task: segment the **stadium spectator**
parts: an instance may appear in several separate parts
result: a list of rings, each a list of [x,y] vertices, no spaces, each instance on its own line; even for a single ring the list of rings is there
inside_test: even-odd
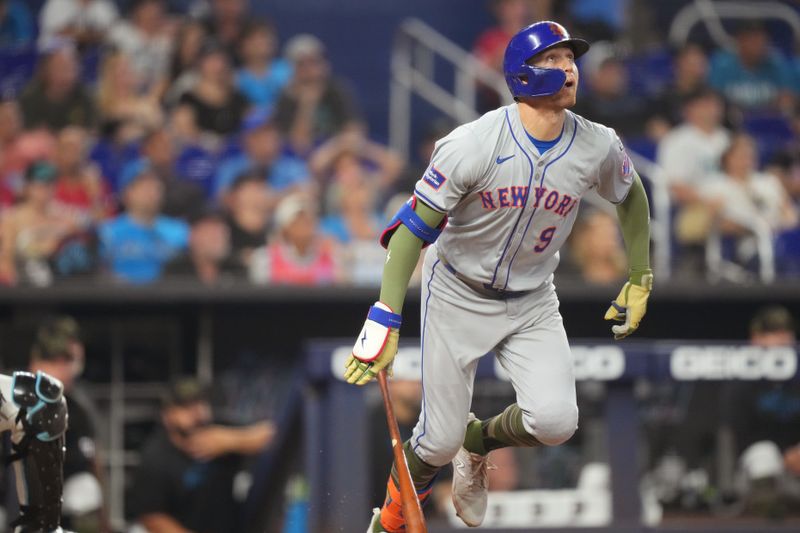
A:
[[[0,187],[14,198],[22,188],[25,170],[30,163],[37,160],[51,160],[55,151],[55,140],[50,132],[42,128],[25,131],[23,127],[23,120],[19,104],[16,100],[5,100],[0,102]],[[4,196],[3,202],[9,199]]]
[[[686,98],[707,86],[708,82],[708,59],[706,53],[698,44],[688,43],[679,49],[675,54],[672,61],[673,78],[671,83],[662,89],[653,99],[648,106],[650,114],[648,129],[666,133],[667,129],[678,125],[683,119],[683,105]],[[653,137],[659,140],[664,136],[656,133]]]
[[[749,22],[741,25],[735,33],[736,51],[720,50],[711,58],[710,82],[713,87],[721,92],[727,100],[742,110],[749,111],[776,109],[791,111],[795,97],[791,90],[792,78],[790,64],[775,50],[771,49],[769,35],[763,25],[757,22]]]
[[[193,379],[185,378],[172,383],[162,402],[161,427],[143,445],[141,461],[133,476],[128,511],[129,517],[152,533],[229,533],[235,531],[245,531],[243,502],[246,495],[235,482],[237,475],[244,470],[243,459],[260,452],[271,444],[276,430],[271,422],[263,421],[247,426],[237,427],[215,423],[206,391]]]
[[[62,38],[70,39],[82,48],[101,44],[105,40],[106,36],[118,19],[118,13],[115,3],[110,0],[47,0],[40,13],[39,25],[40,29],[40,37],[39,41],[41,46],[48,46],[55,40]]]
[[[253,173],[261,176],[268,189],[273,205],[286,195],[308,187],[310,183],[308,166],[302,159],[282,153],[284,142],[275,122],[271,120],[266,112],[257,110],[248,115],[244,121],[242,130],[244,152],[230,157],[220,163],[215,180],[216,197],[222,197],[232,182],[243,173]]]
[[[96,121],[94,97],[81,82],[79,78],[79,70],[78,57],[74,46],[67,42],[61,42],[43,53],[39,62],[37,75],[25,88],[20,98],[20,103],[26,128],[48,127],[52,130],[59,130],[68,125],[80,126],[86,128],[92,127]]]
[[[550,5],[543,8],[539,4],[548,4],[552,2],[541,2],[533,3],[528,0],[491,0],[489,4],[490,10],[497,22],[496,25],[483,31],[477,38],[474,44],[472,52],[480,61],[498,72],[503,72],[503,59],[506,47],[512,36],[525,26],[536,20],[547,20],[551,18],[549,15]]]
[[[192,88],[197,83],[197,67],[206,37],[205,26],[198,20],[189,19],[183,22],[177,32],[174,45],[171,51],[167,81],[164,88],[164,102],[168,105],[173,105],[178,102],[181,96]]]
[[[105,122],[118,123],[121,130],[117,134],[125,141],[138,140],[146,130],[158,127],[163,119],[163,114],[159,103],[156,94],[144,94],[139,92],[140,85],[137,73],[132,69],[131,57],[120,51],[107,54],[102,62],[98,87],[98,107]]]
[[[60,131],[57,138],[57,148],[54,161],[58,174],[55,191],[55,199],[62,204],[78,211],[81,216],[99,222],[113,214],[114,206],[109,186],[100,173],[99,168],[87,161],[89,141],[86,132],[82,128],[71,126]]]
[[[642,135],[644,132],[646,105],[643,99],[631,93],[629,89],[629,73],[627,65],[614,49],[614,45],[600,42],[594,44],[591,51],[587,53],[582,64],[582,73],[591,95],[579,101],[574,110],[578,114],[611,127],[622,137],[630,138]]]
[[[35,34],[34,23],[30,12],[24,2],[17,0],[0,0],[0,48],[13,48],[11,47],[23,48],[32,44]]]
[[[250,104],[264,111],[271,112],[280,94],[289,81],[292,75],[291,65],[284,58],[276,58],[277,42],[276,30],[273,24],[269,22],[253,22],[247,26],[241,38],[239,53],[241,66],[236,72],[236,81],[238,89],[248,100]]]
[[[69,426],[65,435],[65,456],[63,469],[64,481],[63,526],[82,531],[109,531],[107,521],[108,515],[102,487],[104,476],[97,455],[97,438],[95,409],[88,396],[77,384],[85,365],[85,352],[77,322],[70,316],[52,316],[42,321],[37,329],[30,355],[29,370],[34,373],[42,371],[60,380],[63,384],[69,415]]]
[[[240,40],[250,19],[248,0],[210,0],[211,11],[203,20],[206,32],[223,47],[229,58],[236,59]]]
[[[657,162],[663,169],[665,177],[668,181],[673,202],[678,206],[676,221],[676,237],[682,245],[697,245],[705,242],[713,216],[720,206],[715,202],[709,202],[699,192],[699,185],[714,177],[719,167],[720,156],[729,144],[729,134],[722,126],[723,104],[721,98],[710,89],[700,89],[685,98],[683,106],[684,122],[664,136],[658,146]]]
[[[284,198],[276,209],[274,234],[267,244],[253,251],[249,272],[250,280],[257,284],[281,284],[319,286],[332,284],[342,279],[337,255],[338,251],[333,241],[323,237],[319,232],[316,205],[307,197],[301,194],[296,194]]]
[[[65,238],[84,229],[86,221],[80,219],[74,211],[66,209],[54,199],[57,169],[49,163],[42,161],[36,161],[29,166],[25,174],[25,185],[20,203],[4,213],[0,227],[0,279],[3,283],[13,285],[21,282],[37,286],[51,285],[53,278],[53,273],[50,262],[55,256]]]
[[[110,32],[109,41],[117,50],[125,54],[129,59],[131,68],[136,75],[137,86],[135,87],[137,94],[159,94],[163,91],[168,69],[171,49],[172,27],[166,17],[164,0],[136,0],[131,4],[129,19],[119,22]]]
[[[248,107],[247,100],[237,91],[233,83],[229,58],[222,47],[208,40],[204,45],[199,58],[197,82],[191,90],[180,97],[180,105],[187,106],[193,110],[197,126],[204,132],[220,136],[230,135],[237,132]]]
[[[742,508],[745,513],[777,518],[793,511],[800,502],[800,430],[800,388],[794,381],[777,381],[764,380],[755,382],[732,382],[728,384],[729,418],[733,432],[736,452],[740,458],[739,466],[746,481]],[[789,310],[782,306],[776,305],[759,309],[750,321],[750,344],[772,350],[784,348],[793,349],[796,344],[796,323]]]
[[[737,134],[721,157],[722,178],[703,183],[700,190],[703,196],[720,205],[719,215],[721,228],[726,234],[739,235],[748,231],[756,221],[762,223],[775,233],[796,227],[798,223],[798,213],[778,178],[773,175],[758,171],[758,156],[754,139],[744,134]]]
[[[236,178],[228,190],[223,200],[226,210],[226,221],[230,230],[231,242],[231,253],[235,261],[245,268],[250,266],[253,251],[263,245],[268,233],[268,226],[272,212],[270,198],[262,176],[251,173],[245,173]]]
[[[285,88],[276,105],[275,118],[281,130],[286,136],[290,146],[297,155],[307,156],[314,147],[337,134],[360,124],[360,117],[350,92],[343,83],[331,76],[331,67],[325,55],[325,47],[317,37],[309,34],[301,34],[292,38],[285,46],[285,56],[292,64],[294,71],[291,81]]]
[[[127,282],[139,284],[156,281],[161,276],[164,265],[187,248],[189,237],[189,227],[185,222],[162,215],[160,211],[164,193],[162,181],[149,169],[145,168],[138,173],[128,176],[121,184],[124,205],[126,212],[102,224],[98,230],[101,248],[101,255],[108,269],[115,279]]]
[[[309,163],[310,168],[324,188],[340,184],[349,185],[356,182],[365,182],[376,191],[376,198],[391,191],[403,168],[403,159],[392,150],[368,139],[359,129],[354,128],[326,142],[313,153]]]
[[[187,220],[193,219],[204,211],[205,197],[204,189],[181,174],[176,155],[176,147],[173,137],[166,128],[157,128],[147,133],[141,143],[141,151],[142,157],[133,162],[125,169],[125,173],[137,173],[139,169],[146,168],[161,180],[164,190],[164,194],[161,212],[165,216]]]
[[[603,285],[617,282],[625,277],[627,270],[627,262],[621,240],[616,219],[604,211],[592,209],[581,211],[570,239],[569,256],[570,260],[568,267],[577,270],[577,274],[587,283]]]
[[[234,282],[238,279],[246,279],[247,273],[240,262],[231,255],[231,247],[230,230],[224,218],[220,213],[213,211],[206,211],[192,221],[188,253],[180,256],[167,265],[164,276],[166,280],[174,279],[191,280],[207,285],[229,284]]]

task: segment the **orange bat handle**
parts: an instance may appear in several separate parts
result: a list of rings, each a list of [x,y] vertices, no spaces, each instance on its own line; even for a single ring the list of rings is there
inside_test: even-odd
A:
[[[406,523],[406,532],[411,533],[427,533],[427,529],[418,497],[411,478],[403,447],[403,442],[400,437],[399,430],[392,404],[387,381],[386,370],[382,369],[377,375],[381,390],[392,444],[395,463],[398,472],[403,516]]]

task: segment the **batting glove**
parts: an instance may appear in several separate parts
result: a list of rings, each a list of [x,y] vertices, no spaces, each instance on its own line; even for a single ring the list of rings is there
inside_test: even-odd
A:
[[[399,337],[399,330],[402,320],[400,315],[396,314],[386,305],[381,302],[377,302],[370,309],[367,319],[356,341],[351,355],[346,362],[345,380],[349,383],[359,385],[365,385],[375,377],[382,369],[387,368],[387,373],[391,374],[391,364],[397,352]]]
[[[619,340],[633,333],[638,327],[646,312],[647,302],[652,289],[653,279],[652,271],[641,273],[632,274],[630,279],[623,287],[616,299],[612,302],[605,315],[605,320],[612,320],[624,322],[624,324],[611,326],[615,339]]]

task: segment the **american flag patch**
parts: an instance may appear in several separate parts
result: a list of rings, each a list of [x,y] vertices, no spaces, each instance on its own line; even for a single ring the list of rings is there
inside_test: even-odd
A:
[[[621,168],[622,176],[626,176],[626,177],[630,175],[632,170],[632,165],[629,156],[625,152],[623,159]]]
[[[446,181],[447,179],[443,174],[438,171],[435,167],[431,165],[427,170],[423,176],[421,180],[435,190],[438,191]]]

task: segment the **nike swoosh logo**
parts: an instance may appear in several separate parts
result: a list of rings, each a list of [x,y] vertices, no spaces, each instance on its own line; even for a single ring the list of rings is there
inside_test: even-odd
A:
[[[362,348],[364,347],[364,344],[367,337],[367,333],[365,330],[364,335],[361,340]]]
[[[498,165],[516,156],[514,155],[510,155],[512,156],[505,157],[503,158],[499,156],[497,157],[496,162]]]
[[[454,462],[454,465],[457,471],[463,475],[464,475],[464,470],[466,466],[466,464],[457,458]]]

